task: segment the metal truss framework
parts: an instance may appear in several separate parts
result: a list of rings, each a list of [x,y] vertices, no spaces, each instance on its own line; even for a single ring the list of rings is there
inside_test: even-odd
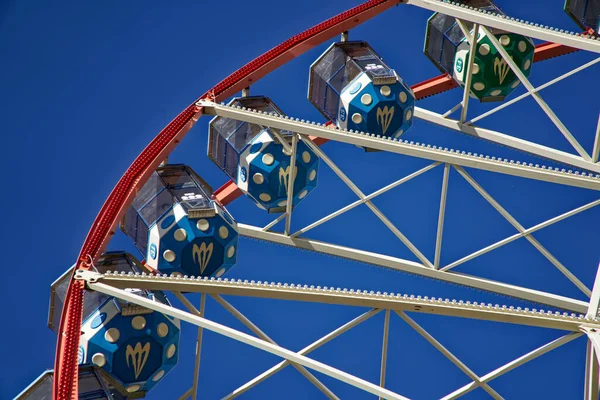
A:
[[[595,206],[600,200],[587,204],[530,228],[525,229],[464,171],[466,167],[594,190],[600,190],[600,176],[517,162],[416,143],[381,138],[362,132],[345,131],[322,125],[215,104],[253,83],[292,58],[396,5],[404,3],[444,13],[475,24],[476,29],[497,28],[552,42],[536,48],[536,61],[578,50],[600,53],[600,40],[584,35],[567,33],[502,16],[493,15],[441,0],[371,0],[296,36],[245,66],[216,86],[187,108],[159,134],[142,153],[119,182],[98,215],[80,253],[78,266],[66,296],[57,348],[54,398],[65,400],[77,395],[76,353],[85,281],[90,288],[181,319],[198,326],[196,358],[193,386],[182,397],[196,396],[203,328],[209,329],[282,357],[286,360],[227,396],[232,399],[290,363],[330,398],[338,398],[305,368],[312,369],[343,381],[382,398],[397,399],[406,398],[384,388],[390,311],[398,315],[474,381],[443,398],[456,398],[480,386],[494,398],[502,397],[487,384],[493,379],[585,333],[589,337],[586,383],[586,398],[598,398],[598,355],[600,351],[598,312],[598,284],[591,291],[530,235],[535,231]],[[305,141],[358,196],[359,200],[291,235],[291,189],[288,194],[285,213],[263,229],[239,224],[241,235],[338,256],[499,293],[586,315],[571,315],[533,311],[473,303],[337,289],[308,288],[288,285],[199,280],[191,278],[168,278],[149,276],[100,275],[85,271],[102,252],[136,191],[203,114],[217,115],[295,132],[289,151],[293,162],[297,139]],[[599,173],[600,125],[599,120],[594,148],[589,156],[539,96],[540,90],[597,62],[599,58],[535,89],[519,72],[500,46],[500,51],[529,91],[521,97],[467,122],[468,90],[463,94],[463,100],[455,109],[462,108],[460,120],[416,107],[414,116],[434,124],[475,136],[591,172]],[[561,329],[572,332],[481,377],[475,374],[405,313],[408,311]],[[282,348],[222,298],[222,294],[314,301],[322,303],[368,306],[371,310],[297,353]],[[453,167],[520,232],[444,267],[439,266],[449,170]],[[455,266],[524,236],[568,278],[591,298],[589,303],[561,296],[449,271]],[[371,201],[375,197],[443,163],[444,173],[433,264],[399,231]],[[316,145],[330,140],[432,160],[433,164],[367,196]],[[386,310],[379,386],[368,382],[306,357],[309,352],[382,310]],[[299,235],[344,212],[363,203],[415,254],[420,263],[303,238]],[[563,134],[579,152],[578,156],[473,125],[477,121],[527,96],[533,96]],[[204,319],[204,306],[207,293],[258,335],[259,339]],[[187,313],[120,290],[133,287],[146,287],[173,291],[191,312]],[[446,75],[419,85],[424,97],[456,86]],[[203,293],[199,311],[181,295],[182,291]],[[285,217],[285,226],[283,234],[269,231]]]
[[[225,396],[222,400],[235,398],[289,365],[295,367],[330,399],[339,399],[309,372],[304,367],[310,368],[350,384],[358,388],[387,399],[403,399],[407,398],[385,389],[385,376],[389,335],[390,311],[395,313],[470,378],[472,382],[447,395],[443,399],[456,399],[480,386],[495,399],[504,398],[489,385],[490,381],[542,355],[587,333],[589,335],[600,328],[600,321],[596,318],[539,311],[502,306],[481,304],[444,299],[426,298],[394,294],[369,293],[365,291],[344,289],[312,288],[295,285],[199,278],[173,277],[147,275],[101,274],[80,270],[76,272],[76,278],[85,281],[88,288],[122,299],[221,334],[284,358],[285,360]],[[424,313],[534,326],[569,331],[571,332],[514,360],[481,377],[477,375],[405,312]],[[281,347],[272,339],[220,295],[262,297],[372,308],[296,353]],[[383,310],[385,314],[383,332],[381,369],[379,386],[306,357],[307,354]],[[252,331],[259,339],[208,320],[182,295],[181,291],[202,293],[202,305],[207,293]],[[171,290],[190,311],[186,312],[145,298],[123,289],[133,287],[154,290]],[[195,398],[196,374],[193,388],[184,393],[179,399]],[[589,383],[590,391],[597,390],[597,380]],[[197,349],[196,365],[199,365],[200,354]],[[598,371],[594,356],[590,362]],[[591,352],[596,348],[590,345]],[[461,310],[458,314],[452,311]]]

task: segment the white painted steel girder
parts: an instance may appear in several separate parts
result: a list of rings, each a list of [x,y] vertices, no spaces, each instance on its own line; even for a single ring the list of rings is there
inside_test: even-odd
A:
[[[594,175],[564,172],[556,168],[529,165],[516,161],[463,152],[419,143],[413,144],[408,141],[377,137],[368,133],[351,132],[313,122],[307,122],[263,113],[253,110],[233,107],[202,100],[196,103],[199,107],[203,107],[203,113],[207,115],[215,115],[290,131],[304,135],[317,137],[349,144],[446,163],[543,181],[596,190],[600,190],[600,179]],[[438,125],[490,140],[537,155],[576,167],[600,173],[600,165],[585,161],[581,157],[489,130],[461,124],[457,121],[445,118],[437,113],[415,107],[415,116]]]
[[[576,33],[562,32],[555,28],[545,26],[501,15],[492,15],[491,13],[474,8],[451,3],[443,0],[405,0],[404,3],[437,12],[482,25],[507,31],[538,39],[543,41],[552,42],[579,49],[593,52],[600,53],[600,41],[589,35],[583,35]]]
[[[578,332],[584,326],[600,329],[600,321],[593,319],[587,319],[582,315],[532,310],[473,302],[467,302],[445,299],[440,299],[409,295],[377,293],[355,290],[313,287],[275,283],[259,283],[213,279],[157,276],[151,275],[125,275],[108,273],[103,275],[92,272],[87,272],[80,275],[89,283],[91,289],[95,288],[93,284],[99,282],[118,289],[133,288],[181,292],[198,292],[214,295],[228,295],[300,301],[395,310],[476,319],[541,327]]]

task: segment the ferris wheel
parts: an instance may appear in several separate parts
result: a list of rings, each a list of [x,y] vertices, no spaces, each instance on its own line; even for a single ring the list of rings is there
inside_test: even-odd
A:
[[[540,238],[544,229],[594,209],[600,202],[594,192],[600,190],[600,125],[595,104],[579,108],[594,118],[593,147],[586,146],[547,102],[542,91],[578,73],[598,68],[600,1],[566,1],[565,10],[582,29],[575,34],[506,15],[492,0],[371,0],[331,18],[291,38],[234,72],[187,107],[150,142],[115,186],[90,229],[75,265],[52,285],[49,325],[58,335],[54,372],[46,372],[17,398],[36,399],[51,392],[54,398],[148,398],[169,374],[179,374],[178,359],[183,352],[195,353],[189,389],[170,386],[171,398],[203,398],[199,373],[205,332],[216,333],[284,359],[238,387],[223,389],[224,400],[241,396],[290,365],[328,399],[347,398],[337,390],[340,381],[379,399],[416,398],[391,381],[393,322],[402,321],[469,380],[441,397],[454,400],[474,391],[497,399],[511,397],[493,386],[496,379],[571,342],[585,342],[585,370],[580,381],[586,399],[598,399],[600,336],[600,282],[591,266],[568,266],[559,240],[550,249]],[[230,269],[244,260],[245,237],[324,259],[338,258],[340,263],[359,262],[352,272],[360,286],[362,274],[402,272],[411,280],[453,284],[449,292],[415,293],[406,284],[399,293],[386,288],[340,287],[311,275],[307,284],[230,278]],[[424,53],[443,74],[413,86],[405,81],[401,72],[377,51],[377,45],[353,36],[353,30],[379,14],[411,6],[428,10]],[[482,374],[477,373],[419,319],[421,315],[465,325],[480,322],[493,331],[497,325],[551,332],[554,338]],[[236,297],[349,309],[356,315],[297,351],[278,343],[232,303]],[[310,64],[307,99],[323,117],[319,122],[286,115],[275,99],[252,90],[257,81],[321,44],[323,52]],[[377,383],[312,357],[311,353],[376,316],[383,320],[378,335]],[[437,184],[430,248],[425,252],[417,231],[374,202],[395,188],[427,177]],[[458,245],[463,231],[481,225],[474,210],[468,222],[448,218],[451,174],[462,202],[468,195],[485,201],[514,232],[495,241],[483,233],[466,248],[485,244],[447,261],[441,250]],[[488,176],[499,177],[504,188],[513,186],[517,200],[528,188],[563,197],[560,211],[530,225],[503,206],[505,197],[483,183]],[[230,180],[215,191],[199,171],[184,163],[174,163],[168,157],[194,125],[205,124],[207,131],[207,156]],[[491,252],[503,251],[510,262],[522,255],[509,244],[519,241],[534,249],[542,276],[540,285],[507,265],[504,271],[483,271],[468,266]],[[415,169],[368,193],[350,176],[366,164],[389,166],[391,154]],[[531,83],[538,62],[581,52],[595,57],[536,87]],[[370,230],[357,221],[352,232],[318,229],[362,208],[374,217],[379,230]],[[551,127],[562,142],[535,140],[536,135],[522,136],[520,129],[485,125],[500,111],[504,120],[529,132]],[[251,333],[232,328],[205,315],[207,299],[212,299]],[[422,107],[433,96],[452,90],[461,93],[460,102],[444,112]],[[356,198],[331,211],[338,202],[318,197],[322,186],[347,188]],[[142,256],[106,249],[119,228]],[[506,108],[529,97],[540,111],[528,120]],[[255,217],[231,211],[235,200],[245,202],[245,210],[271,218],[266,225],[247,223]],[[423,126],[442,128],[446,135],[439,143],[418,137]],[[180,335],[192,325],[197,327],[193,345],[187,347]],[[571,283],[568,295],[555,290],[554,279]],[[395,243],[380,245],[380,230],[393,237]],[[555,210],[519,210],[537,217]],[[365,188],[380,181],[368,171]],[[265,256],[254,265],[280,262]],[[598,79],[583,90],[597,91]],[[501,295],[502,304],[490,301],[492,295]],[[299,216],[310,203],[311,216]],[[199,306],[189,299],[200,293]],[[448,299],[446,293],[468,296]]]

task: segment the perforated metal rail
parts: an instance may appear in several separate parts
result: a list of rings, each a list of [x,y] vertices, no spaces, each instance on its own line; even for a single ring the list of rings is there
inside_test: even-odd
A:
[[[93,290],[95,283],[100,282],[120,289],[139,288],[150,290],[203,293],[300,301],[407,311],[476,319],[574,331],[579,331],[582,325],[593,328],[600,328],[600,320],[580,314],[539,309],[533,309],[487,303],[482,303],[452,299],[345,288],[247,280],[181,276],[173,277],[162,275],[111,273],[100,274],[88,272],[77,276],[77,279],[85,280]]]

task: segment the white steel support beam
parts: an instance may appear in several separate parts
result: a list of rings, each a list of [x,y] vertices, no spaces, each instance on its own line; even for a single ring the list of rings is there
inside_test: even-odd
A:
[[[375,206],[371,200],[366,200],[366,196],[354,183],[348,176],[344,174],[334,162],[317,146],[308,138],[303,137],[304,142],[320,159],[324,161],[343,182],[359,197],[384,224],[422,263],[432,269],[433,265],[403,233]]]
[[[538,348],[508,363],[485,375],[480,378],[482,383],[487,383],[536,358],[577,338],[583,334],[579,332],[574,332],[561,337]],[[473,382],[462,387],[442,398],[442,400],[456,399],[478,387],[477,382]]]
[[[297,151],[298,135],[294,133],[292,139],[292,144],[291,149],[289,171],[287,179],[288,186],[287,189],[286,212],[285,213],[286,217],[284,233],[289,236],[290,231],[292,211],[292,207],[294,188],[294,184],[296,176],[296,155]]]
[[[263,228],[263,231],[268,231],[274,226],[278,223],[285,218],[286,218],[287,214],[285,213],[282,214],[274,220],[268,224]]]
[[[541,229],[556,223],[565,219],[594,207],[600,204],[600,199],[599,199],[567,212],[543,222],[516,234],[501,240],[460,259],[440,269],[442,271],[449,271],[457,266],[505,245],[513,241],[533,233]]]
[[[289,155],[292,151],[292,147],[287,141],[281,134],[278,129],[272,128],[271,127],[271,131],[273,134],[278,140],[282,145],[284,153],[284,154]]]
[[[90,284],[98,281],[116,288],[141,288],[151,290],[176,291],[239,296],[342,305],[406,311],[517,324],[570,331],[578,331],[582,325],[600,329],[600,321],[585,318],[581,315],[525,309],[473,302],[467,302],[438,298],[432,298],[403,294],[384,294],[351,289],[309,287],[291,284],[232,281],[217,279],[154,276],[150,275],[128,276],[116,274],[81,273]]]
[[[220,296],[218,295],[212,295],[213,298],[224,308],[247,327],[257,336],[261,339],[276,345],[277,343],[232,305]],[[340,400],[337,396],[304,367],[295,363],[291,363],[292,366],[297,369],[300,373],[329,399]]]
[[[382,351],[380,373],[380,380],[379,384],[381,388],[385,387],[385,383],[387,363],[388,346],[389,330],[390,315],[390,311],[388,308],[385,313],[384,325],[383,334]],[[385,400],[380,397],[379,400]]]
[[[532,92],[532,96],[542,109],[563,135],[580,155],[587,161],[591,161],[591,157],[566,127],[545,101],[542,98],[539,92],[534,92],[535,88],[529,81],[504,48],[499,42],[492,32],[490,32],[484,25],[482,29],[486,34],[489,39],[501,55],[504,60],[519,79],[524,85],[529,92]]]
[[[585,294],[589,297],[591,294],[591,290],[582,282],[538,241],[531,234],[523,236],[546,258],[566,277]],[[525,232],[525,228],[506,210],[480,185],[461,167],[455,167],[456,169],[471,186],[489,203],[515,228],[521,233]]]
[[[307,136],[312,136],[349,144],[446,163],[527,178],[596,190],[600,190],[600,179],[592,176],[562,172],[557,169],[528,165],[519,162],[497,159],[492,157],[445,149],[423,144],[413,144],[405,140],[392,140],[365,133],[356,133],[329,127],[322,124],[298,121],[288,117],[275,116],[202,100],[195,103],[203,109],[204,115],[215,115],[290,131]],[[600,173],[600,165],[583,160],[581,157],[486,129],[469,126],[430,111],[415,107],[415,116],[437,125],[489,140],[533,154],[580,168]]]
[[[290,236],[292,237],[296,237],[348,211],[392,189],[440,165],[440,162],[436,162],[406,176],[401,179],[382,188],[338,210],[301,229]]]
[[[528,91],[521,95],[515,98],[508,101],[503,102],[498,106],[466,122],[466,124],[472,124],[486,117],[495,113],[500,110],[509,106],[531,95],[544,89],[593,65],[600,62],[600,57],[599,57],[572,70],[544,84],[539,86],[532,91]]]
[[[506,295],[579,313],[587,313],[588,303],[578,300],[558,295],[481,278],[465,274],[452,272],[445,272],[429,268],[421,264],[399,258],[347,247],[321,241],[302,238],[291,238],[284,235],[272,232],[264,232],[259,228],[243,224],[238,224],[238,230],[240,235],[303,249],[353,260],[392,269],[411,273],[492,292],[501,293]]]
[[[439,211],[437,231],[435,252],[434,261],[434,266],[437,270],[439,267],[441,252],[443,230],[445,215],[446,204],[450,166],[449,164],[445,164],[444,169],[442,184],[440,204]]]
[[[599,387],[598,382],[600,373],[597,355],[596,350],[591,340],[588,340],[586,348],[586,364],[585,377],[584,396],[584,400],[598,400],[599,396]]]
[[[481,386],[489,395],[496,399],[503,399],[500,395],[486,383],[481,381],[481,378],[477,375],[459,359],[416,322],[405,313],[401,311],[396,311],[399,317],[405,321],[412,328],[424,338],[472,380],[477,386]]]
[[[498,132],[488,129],[460,123],[460,121],[444,117],[438,113],[415,106],[414,116],[419,119],[432,123],[439,126],[467,134],[476,137],[542,157],[579,168],[595,172],[600,172],[600,165],[595,164],[579,156],[532,142]],[[460,165],[454,162],[450,163]]]
[[[468,43],[472,45],[473,44],[473,37],[477,37],[475,34],[471,35],[470,31],[462,20],[458,19],[456,19],[457,24],[465,37]],[[473,50],[473,45],[470,49]]]
[[[597,272],[591,295],[588,309],[586,315],[587,318],[598,318],[600,310],[600,267],[599,265]]]
[[[372,309],[336,329],[298,352],[301,355],[306,355],[313,351],[359,324],[379,313],[382,310]],[[224,400],[229,400],[239,396],[281,370],[291,363],[287,360],[284,360],[241,386],[226,396],[221,399]]]
[[[461,115],[460,119],[460,123],[463,124],[466,120],[470,95],[471,89],[470,91],[472,80],[472,69],[476,53],[477,40],[479,33],[479,25],[475,23],[474,28],[473,34],[471,37],[470,32],[466,31],[465,37],[469,38],[470,46],[470,50],[468,62],[466,68],[467,77],[465,83],[463,94]],[[461,29],[465,32],[466,28],[461,20],[457,20]]]
[[[195,315],[137,295],[102,283],[91,283],[90,288],[99,292],[122,299],[141,306],[173,317],[241,342],[314,370],[363,390],[374,395],[395,400],[407,400],[407,398],[337,369],[289,350],[228,327]]]
[[[460,102],[454,106],[452,108],[442,115],[442,117],[446,118],[448,117],[460,108],[462,107],[462,101]]]
[[[599,115],[595,137],[593,152],[592,157],[592,162],[597,163],[600,155],[600,113]]]
[[[405,0],[404,3],[448,15],[459,19],[502,30],[504,30],[545,41],[556,43],[583,50],[600,53],[600,42],[589,35],[585,36],[566,33],[540,26],[537,24],[519,22],[506,16],[492,15],[482,11],[452,4],[443,0]]]
[[[193,386],[185,393],[179,399],[187,398],[191,396],[193,400],[197,400],[197,394],[200,364],[202,344],[203,335],[203,331],[202,327],[198,327],[197,334],[197,339],[195,352],[196,352],[195,356],[194,375]],[[192,303],[179,292],[173,291],[175,295],[190,312],[200,317],[204,317],[206,298],[206,293],[201,294],[200,308],[199,310],[194,307]]]

